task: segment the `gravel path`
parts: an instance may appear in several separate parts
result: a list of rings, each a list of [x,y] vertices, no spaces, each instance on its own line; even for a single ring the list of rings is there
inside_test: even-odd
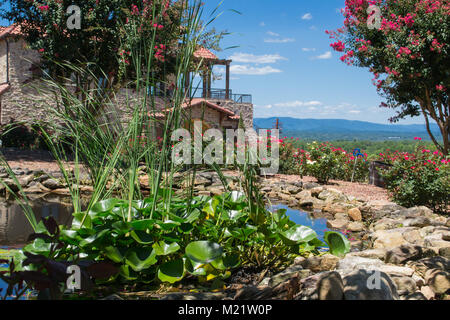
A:
[[[344,194],[353,196],[359,199],[367,201],[376,200],[389,200],[389,196],[386,189],[364,183],[359,183],[357,182],[353,183],[345,181],[334,180],[330,180],[328,187],[334,188],[343,192]],[[291,182],[298,182],[302,181],[303,183],[310,182],[316,182],[316,179],[312,177],[307,177],[307,176],[302,179],[298,176],[292,175],[277,175],[274,177]]]
[[[12,168],[16,168],[18,167],[33,170],[42,170],[52,172],[59,171],[59,168],[50,152],[43,151],[14,150],[7,148],[1,150],[3,154]],[[366,201],[375,200],[390,200],[386,190],[375,186],[363,183],[354,183],[343,181],[331,180],[328,186],[339,190],[347,194]],[[301,180],[299,176],[291,175],[281,175],[275,175],[274,178],[287,181],[288,182],[316,182],[315,178],[311,177],[304,177]],[[233,175],[236,173],[227,171],[224,175]]]

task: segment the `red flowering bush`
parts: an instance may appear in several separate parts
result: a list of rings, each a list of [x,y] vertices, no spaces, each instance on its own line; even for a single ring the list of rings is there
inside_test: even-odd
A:
[[[390,152],[380,154],[380,159],[392,165],[390,169],[386,170],[382,173],[386,186],[390,193],[394,201],[401,205],[408,207],[423,205],[440,212],[448,212],[450,188],[450,160],[444,158],[442,153],[438,151],[432,151],[419,145],[414,153]]]

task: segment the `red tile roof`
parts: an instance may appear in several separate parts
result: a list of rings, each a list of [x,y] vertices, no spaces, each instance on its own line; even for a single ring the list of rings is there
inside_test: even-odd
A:
[[[0,39],[7,36],[14,35],[12,36],[22,35],[21,28],[21,26],[17,24],[12,24],[11,26],[5,27],[0,27]]]
[[[11,86],[7,83],[3,84],[0,84],[0,95],[1,95],[7,91],[8,91],[8,90],[10,87]]]
[[[204,104],[208,107],[216,110],[227,115],[229,119],[235,120],[239,120],[240,116],[229,110],[211,102],[203,98],[193,98],[193,99],[184,103],[183,103],[181,107],[185,109],[187,108],[191,108],[199,105]],[[165,116],[162,112],[157,112],[153,113],[153,112],[148,115],[155,117],[156,118],[164,118]],[[161,111],[163,112],[169,112],[173,109],[171,108],[167,109]]]
[[[201,47],[193,53],[195,58],[210,60],[219,60],[219,58],[209,50],[203,47]]]

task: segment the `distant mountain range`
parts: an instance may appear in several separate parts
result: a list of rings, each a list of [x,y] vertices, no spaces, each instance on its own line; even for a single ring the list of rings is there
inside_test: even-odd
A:
[[[425,140],[429,140],[429,136],[426,130],[425,124],[397,125],[399,124],[382,124],[360,121],[336,119],[300,119],[284,117],[279,119],[282,135],[298,137],[305,139],[330,140],[397,140],[412,139],[419,136]],[[254,118],[254,125],[255,129],[265,129],[274,128],[277,118]],[[437,124],[432,124],[432,131],[436,137],[440,137],[440,132]]]

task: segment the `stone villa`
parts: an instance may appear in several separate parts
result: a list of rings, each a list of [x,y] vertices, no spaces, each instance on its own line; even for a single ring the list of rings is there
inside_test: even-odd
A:
[[[42,103],[49,103],[33,88],[29,84],[39,83],[41,76],[39,65],[40,61],[40,54],[36,51],[29,48],[21,33],[20,26],[14,24],[8,27],[0,27],[0,125],[8,124],[11,120],[31,123],[36,120],[46,120],[46,113]],[[237,128],[240,118],[242,118],[245,128],[253,128],[253,107],[251,94],[234,94],[230,88],[230,68],[231,60],[222,60],[210,51],[204,48],[199,48],[194,54],[195,59],[202,59],[208,71],[203,74],[203,87],[194,94],[189,94],[190,99],[183,104],[183,108],[191,108],[190,112],[192,119],[198,118],[204,108],[204,121],[210,127],[226,129],[232,129]],[[224,65],[226,69],[226,89],[215,89],[211,88],[213,65]],[[116,95],[116,103],[121,111],[127,112],[122,109],[123,103],[118,102],[130,96],[136,97],[137,93],[123,90]],[[163,118],[167,109],[161,106],[161,112],[157,114],[157,118]]]

